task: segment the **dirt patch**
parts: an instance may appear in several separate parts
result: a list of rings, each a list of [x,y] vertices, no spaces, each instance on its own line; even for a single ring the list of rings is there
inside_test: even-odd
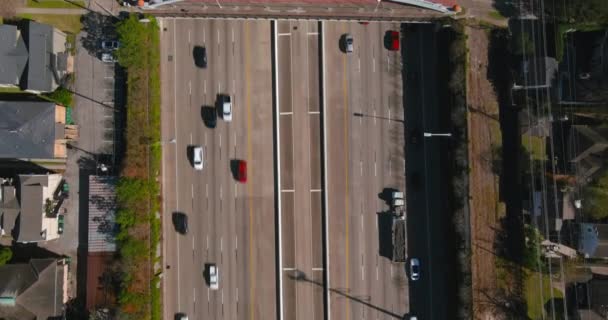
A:
[[[470,209],[472,264],[473,310],[473,319],[497,319],[492,302],[488,297],[493,296],[498,287],[496,268],[496,255],[494,246],[496,231],[499,227],[499,219],[504,216],[505,212],[504,204],[499,201],[499,178],[496,163],[500,161],[497,156],[501,147],[501,135],[498,100],[494,89],[488,77],[488,62],[489,36],[488,31],[466,27],[467,45],[469,49],[469,64],[467,72],[467,100],[469,107],[468,117],[469,147],[469,154],[470,174],[469,179]]]

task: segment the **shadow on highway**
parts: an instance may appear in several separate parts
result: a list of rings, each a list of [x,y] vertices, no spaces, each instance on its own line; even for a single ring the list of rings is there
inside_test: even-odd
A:
[[[399,315],[387,310],[381,308],[366,301],[371,298],[368,296],[363,298],[352,296],[346,293],[339,289],[333,288],[329,288],[329,292],[335,293],[348,299],[354,302],[356,302],[373,309],[395,318],[398,319],[403,319],[405,315]],[[293,273],[289,274],[290,278],[297,281],[306,282],[316,285],[320,287],[325,288],[324,284],[320,282],[315,281],[309,278],[306,273],[300,270],[294,270]]]

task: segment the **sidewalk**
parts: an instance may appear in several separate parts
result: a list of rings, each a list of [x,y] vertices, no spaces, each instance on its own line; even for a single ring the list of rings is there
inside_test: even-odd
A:
[[[45,14],[68,15],[81,15],[86,14],[89,10],[81,9],[77,9],[55,8],[57,9],[49,8],[29,8],[25,7],[17,10],[17,14]]]

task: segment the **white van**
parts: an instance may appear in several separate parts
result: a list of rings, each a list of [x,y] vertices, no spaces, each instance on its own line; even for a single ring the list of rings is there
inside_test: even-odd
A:
[[[204,166],[204,156],[203,149],[201,146],[197,146],[193,148],[193,165],[196,171],[197,170],[202,170]]]

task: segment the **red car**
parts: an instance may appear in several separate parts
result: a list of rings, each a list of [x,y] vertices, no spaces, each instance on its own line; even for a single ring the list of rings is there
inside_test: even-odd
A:
[[[385,38],[386,46],[388,50],[393,51],[398,51],[400,47],[400,40],[399,33],[398,31],[394,31],[390,30],[392,31],[387,31]]]
[[[237,179],[239,182],[246,183],[247,181],[247,162],[244,160],[239,160],[238,162],[237,175]]]

